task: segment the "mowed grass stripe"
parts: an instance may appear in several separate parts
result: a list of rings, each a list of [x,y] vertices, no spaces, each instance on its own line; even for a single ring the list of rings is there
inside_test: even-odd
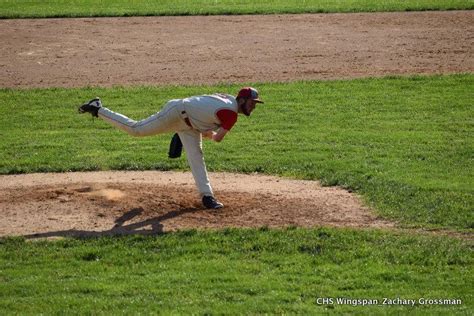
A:
[[[474,0],[419,0],[415,1],[393,0],[346,0],[342,1],[312,0],[299,1],[295,0],[265,0],[261,1],[245,0],[236,1],[232,0],[170,0],[152,1],[138,0],[134,1],[122,0],[106,0],[102,1],[86,0],[79,0],[74,2],[59,0],[42,1],[36,0],[32,1],[0,0],[0,18],[31,18],[64,17],[120,16],[145,16],[168,15],[211,15],[234,14],[279,14],[292,13],[296,14],[305,13],[361,12],[406,11],[439,10],[469,10],[474,8]]]
[[[404,234],[374,230],[320,229],[294,229],[271,230],[263,228],[259,230],[241,229],[229,229],[222,231],[187,231],[147,237],[137,236],[26,242],[22,239],[0,239],[0,311],[4,314],[86,314],[90,313],[123,314],[175,313],[184,314],[295,314],[319,314],[330,311],[339,315],[355,311],[367,314],[398,315],[414,312],[418,315],[449,314],[471,314],[473,309],[473,292],[472,249],[463,241],[453,238]],[[383,305],[384,299],[415,300],[416,305]],[[317,298],[345,298],[354,303],[339,304],[321,303]],[[442,299],[459,300],[461,304],[423,304],[427,299],[438,300]],[[357,305],[357,300],[378,300],[378,305]]]
[[[266,104],[258,107],[250,118],[240,117],[238,123],[222,143],[204,142],[204,151],[209,171],[256,172],[321,181],[325,185],[338,185],[359,193],[383,216],[411,226],[444,227],[469,230],[473,228],[473,179],[472,156],[474,151],[472,109],[474,75],[467,74],[447,76],[369,79],[342,81],[319,81],[255,84]],[[167,159],[167,152],[171,134],[144,138],[133,138],[101,121],[86,115],[77,115],[77,105],[97,95],[102,97],[105,106],[136,119],[144,118],[160,109],[168,99],[215,92],[236,93],[240,86],[234,85],[221,86],[102,88],[64,89],[0,90],[0,170],[2,174],[116,169],[121,170],[156,170],[188,169],[185,157],[175,160]]]

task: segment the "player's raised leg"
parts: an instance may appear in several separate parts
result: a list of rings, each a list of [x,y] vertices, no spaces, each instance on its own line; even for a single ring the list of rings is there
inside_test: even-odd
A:
[[[138,121],[136,121],[122,114],[113,111],[103,106],[99,98],[96,98],[83,105],[79,108],[79,113],[90,113],[94,116],[99,117],[116,127],[124,131],[130,135],[140,137],[148,136],[168,132],[172,132],[182,127],[184,124],[179,114],[176,101],[169,101],[162,110],[145,119]]]

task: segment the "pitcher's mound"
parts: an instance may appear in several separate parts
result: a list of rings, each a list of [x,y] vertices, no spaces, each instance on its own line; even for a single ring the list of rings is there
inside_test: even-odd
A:
[[[219,210],[207,210],[202,207],[191,173],[146,171],[142,172],[97,172],[0,176],[0,213],[2,217],[0,224],[0,236],[15,235],[34,237],[95,236],[114,234],[153,234],[181,229],[238,227],[331,226],[364,227],[391,227],[392,223],[377,218],[368,208],[363,206],[358,197],[342,189],[333,187],[321,187],[318,182],[284,179],[270,176],[221,173],[210,173],[216,197],[226,206]]]

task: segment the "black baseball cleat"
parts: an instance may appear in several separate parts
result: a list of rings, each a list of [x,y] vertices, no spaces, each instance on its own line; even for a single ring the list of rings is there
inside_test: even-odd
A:
[[[219,209],[224,207],[224,205],[216,200],[213,196],[203,196],[202,201],[203,205],[208,209]]]
[[[85,103],[78,108],[79,113],[91,113],[92,115],[93,116],[98,117],[98,112],[99,110],[102,106],[102,104],[99,98],[97,96],[96,98],[89,101],[90,102]]]

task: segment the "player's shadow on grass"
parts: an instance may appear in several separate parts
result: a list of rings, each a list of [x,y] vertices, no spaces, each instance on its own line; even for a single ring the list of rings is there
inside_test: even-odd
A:
[[[38,233],[26,235],[23,237],[30,239],[40,238],[63,237],[90,238],[106,236],[129,235],[149,235],[164,234],[162,221],[181,216],[187,213],[191,213],[201,211],[201,208],[187,208],[171,211],[161,216],[149,219],[139,222],[125,225],[125,223],[142,214],[144,210],[141,207],[132,209],[115,220],[115,225],[110,230],[100,231],[74,230],[76,229],[42,233]],[[144,229],[147,227],[151,227],[151,229]]]

